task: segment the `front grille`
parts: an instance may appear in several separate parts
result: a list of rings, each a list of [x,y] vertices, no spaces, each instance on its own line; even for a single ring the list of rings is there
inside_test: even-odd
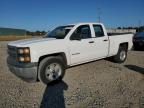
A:
[[[13,46],[8,45],[7,48],[8,48],[7,51],[10,58],[16,60],[17,56],[17,48]]]

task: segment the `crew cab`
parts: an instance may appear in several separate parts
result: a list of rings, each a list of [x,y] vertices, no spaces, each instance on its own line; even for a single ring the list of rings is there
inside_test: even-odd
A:
[[[123,63],[126,59],[127,55],[127,51],[131,49],[133,45],[132,40],[133,34],[119,34],[115,35],[111,34],[108,35],[105,28],[103,24],[99,23],[78,23],[76,24],[71,24],[57,27],[49,33],[44,36],[45,37],[21,40],[8,43],[8,54],[7,63],[10,70],[13,73],[26,81],[32,82],[41,81],[46,84],[48,84],[52,82],[61,80],[64,77],[65,73],[65,69],[72,66],[88,62],[109,57],[113,57],[114,62],[121,63]]]

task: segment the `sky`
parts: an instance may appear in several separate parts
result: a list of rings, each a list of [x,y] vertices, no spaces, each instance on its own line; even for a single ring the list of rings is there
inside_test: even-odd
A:
[[[0,27],[17,28],[24,29],[32,31],[41,30],[46,30],[44,31],[50,30],[60,25],[75,23],[82,22],[98,22],[98,16],[100,16],[101,22],[104,23],[107,28],[113,28],[121,26],[121,27],[126,26],[124,27],[133,26],[138,26],[139,24],[144,25],[144,0],[1,0],[0,3]]]

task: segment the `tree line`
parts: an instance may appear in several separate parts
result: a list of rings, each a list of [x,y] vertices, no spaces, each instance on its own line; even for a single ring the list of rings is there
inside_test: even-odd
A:
[[[39,30],[33,32],[31,31],[26,31],[27,36],[28,35],[35,36],[42,36],[46,34],[48,32],[44,31],[37,31]]]

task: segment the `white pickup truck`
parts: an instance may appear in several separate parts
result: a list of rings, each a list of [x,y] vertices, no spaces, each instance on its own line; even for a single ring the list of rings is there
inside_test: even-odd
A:
[[[46,84],[56,81],[61,80],[64,76],[66,67],[67,68],[76,65],[96,60],[108,57],[113,57],[113,60],[118,63],[121,63],[125,61],[127,56],[127,51],[131,49],[133,45],[132,40],[133,34],[120,34],[108,36],[108,34],[103,24],[99,23],[80,23],[76,24],[72,24],[63,26],[60,26],[55,29],[41,38],[37,38],[21,40],[8,43],[8,54],[7,63],[10,70],[12,72],[16,75],[23,79],[27,81],[34,82],[39,81],[39,80]]]

